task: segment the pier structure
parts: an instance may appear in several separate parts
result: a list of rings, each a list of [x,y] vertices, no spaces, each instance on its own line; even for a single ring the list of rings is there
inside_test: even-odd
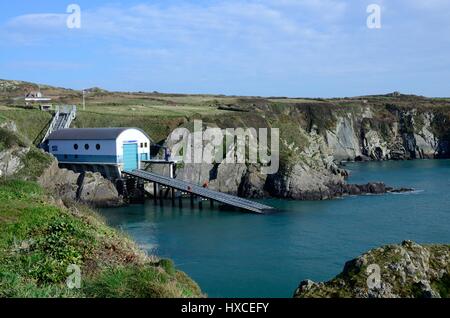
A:
[[[194,207],[196,199],[199,198],[199,208],[203,208],[203,201],[209,201],[211,206],[214,206],[214,202],[224,205],[239,209],[243,211],[259,214],[269,213],[275,211],[272,207],[236,196],[216,191],[188,182],[149,172],[137,169],[132,171],[124,171],[123,173],[126,177],[138,179],[140,181],[153,183],[153,198],[156,205],[159,201],[161,205],[165,197],[170,195],[173,206],[176,204],[176,199],[178,198],[179,204],[182,205],[182,198],[187,195],[190,199],[191,207]]]

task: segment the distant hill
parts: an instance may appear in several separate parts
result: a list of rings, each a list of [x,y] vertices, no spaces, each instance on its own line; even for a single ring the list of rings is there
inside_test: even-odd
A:
[[[75,90],[58,87],[55,87],[48,85],[15,80],[8,80],[0,79],[0,93],[5,94],[24,94],[30,91],[36,91],[40,89],[43,93],[46,92],[50,92],[54,93],[58,92],[62,93],[73,92]]]
[[[178,97],[176,98],[187,97],[213,97],[219,99],[237,99],[244,104],[258,104],[268,100],[284,102],[338,101],[369,99],[371,100],[383,98],[407,100],[426,100],[431,98],[410,94],[403,94],[397,91],[386,94],[378,94],[363,96],[348,97],[328,98],[314,98],[294,97],[274,96],[270,97],[252,96],[245,96],[213,94],[190,94],[162,93],[155,91],[150,91],[127,92],[117,91],[113,92],[99,87],[93,87],[84,90],[90,95],[123,95],[140,97],[145,96],[151,96]],[[0,79],[0,99],[20,97],[31,91],[35,91],[40,90],[44,95],[54,97],[68,97],[81,96],[83,90],[76,90],[68,88],[58,87],[49,85],[17,80],[10,80]],[[446,98],[438,98],[441,100]]]

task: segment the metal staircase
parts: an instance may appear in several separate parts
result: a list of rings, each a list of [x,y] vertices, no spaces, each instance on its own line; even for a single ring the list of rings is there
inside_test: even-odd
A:
[[[71,124],[76,117],[77,113],[77,109],[75,105],[71,106],[65,106],[61,107],[57,106],[56,110],[52,120],[44,136],[41,141],[40,145],[44,145],[46,141],[52,132],[59,130],[69,128]]]

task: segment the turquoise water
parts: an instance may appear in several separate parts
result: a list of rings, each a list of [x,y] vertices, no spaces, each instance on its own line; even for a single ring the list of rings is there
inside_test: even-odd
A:
[[[425,161],[352,163],[345,167],[351,171],[350,183],[362,183],[373,181],[382,181],[389,185],[399,187],[412,187],[416,189],[415,193],[362,196],[318,202],[301,202],[281,200],[269,200],[263,201],[277,207],[280,211],[275,214],[263,216],[233,212],[171,208],[169,203],[163,208],[154,206],[152,202],[142,205],[102,211],[109,223],[126,231],[141,245],[152,253],[175,260],[177,267],[190,275],[210,297],[291,297],[299,282],[305,279],[320,281],[330,279],[340,272],[345,262],[372,248],[409,239],[422,243],[450,243],[450,161]]]

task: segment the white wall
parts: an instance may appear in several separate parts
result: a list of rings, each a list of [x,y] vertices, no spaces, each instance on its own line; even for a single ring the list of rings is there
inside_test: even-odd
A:
[[[138,146],[139,161],[141,158],[141,154],[145,153],[150,160],[150,140],[144,133],[137,129],[128,129],[120,134],[116,140],[49,140],[49,152],[55,155],[67,155],[71,156],[75,155],[84,156],[113,156],[117,158],[116,162],[121,162],[123,159],[123,143],[136,143]],[[97,151],[96,147],[97,143],[101,145],[101,149]],[[74,144],[78,144],[78,150],[74,150]],[[85,150],[85,144],[89,144],[89,149]],[[58,150],[53,150],[53,146],[57,146]],[[141,144],[145,144],[143,148],[141,148]]]
[[[99,155],[116,156],[117,150],[115,140],[49,140],[49,149],[50,153],[57,155]],[[97,151],[96,147],[97,143],[101,145],[101,149]],[[52,146],[57,146],[58,150],[53,152]],[[74,150],[74,144],[78,144],[78,150]],[[85,144],[89,144],[89,150],[85,150]]]
[[[118,157],[123,161],[123,143],[137,143],[138,147],[138,151],[139,161],[141,158],[141,154],[146,153],[149,160],[150,158],[150,141],[148,137],[144,133],[137,129],[128,129],[120,134],[116,140],[117,152]],[[141,148],[141,144],[144,144],[144,148]],[[145,142],[148,145],[145,147]]]

